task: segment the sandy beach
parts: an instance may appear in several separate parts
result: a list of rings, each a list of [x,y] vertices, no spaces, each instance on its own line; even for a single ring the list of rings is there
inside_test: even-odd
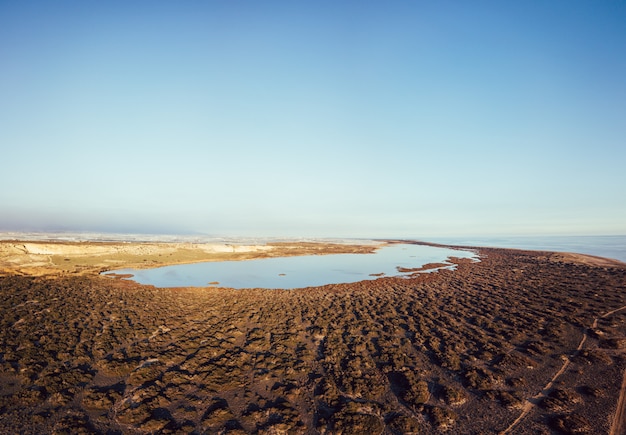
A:
[[[392,278],[295,290],[238,290],[207,288],[156,288],[97,275],[102,270],[117,267],[277,255],[367,250],[373,247],[305,244],[205,251],[196,246],[160,246],[149,251],[144,244],[102,245],[28,243],[1,242],[0,307],[0,433],[304,433],[411,433],[618,434],[624,431],[624,374],[626,367],[626,264],[594,257],[548,252],[478,248],[481,261],[457,260],[457,270],[443,270],[406,279]]]

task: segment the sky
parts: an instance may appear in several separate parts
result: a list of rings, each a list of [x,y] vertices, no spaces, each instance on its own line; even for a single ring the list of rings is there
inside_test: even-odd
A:
[[[571,234],[626,234],[626,2],[614,0],[492,1],[162,1],[0,1],[0,230],[126,232],[241,236],[392,237]]]

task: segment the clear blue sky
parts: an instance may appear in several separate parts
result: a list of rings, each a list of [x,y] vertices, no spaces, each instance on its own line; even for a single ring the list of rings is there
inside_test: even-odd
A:
[[[54,230],[175,233],[198,232],[215,235],[399,237],[508,234],[626,234],[626,1],[344,1],[188,1],[0,1],[0,230]]]

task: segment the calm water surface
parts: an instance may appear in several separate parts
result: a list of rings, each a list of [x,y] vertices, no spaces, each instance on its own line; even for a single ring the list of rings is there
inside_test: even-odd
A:
[[[542,250],[579,253],[592,255],[619,260],[626,263],[626,235],[614,235],[612,236],[523,236],[468,238],[448,238],[428,239],[429,241],[438,243],[471,246],[514,248],[533,250]]]
[[[133,281],[158,287],[206,287],[217,281],[219,286],[239,289],[246,288],[265,288],[288,289],[308,287],[337,283],[348,283],[376,279],[372,274],[382,274],[386,276],[398,276],[403,275],[397,268],[418,268],[427,263],[444,262],[448,257],[475,258],[475,252],[409,244],[398,244],[384,247],[371,254],[341,254],[276,258],[239,261],[209,262],[169,266],[158,268],[141,270],[129,269],[115,270],[116,274],[133,274]]]

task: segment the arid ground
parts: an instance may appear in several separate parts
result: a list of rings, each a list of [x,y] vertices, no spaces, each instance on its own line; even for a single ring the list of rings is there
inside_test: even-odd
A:
[[[624,434],[626,347],[626,264],[586,256],[512,250],[478,248],[481,261],[457,260],[457,269],[414,275],[411,279],[392,278],[295,290],[196,288],[161,289],[97,275],[99,271],[117,266],[164,264],[230,256],[279,255],[362,249],[343,246],[287,245],[238,252],[198,253],[202,247],[187,246],[184,255],[171,245],[159,250],[102,252],[79,244],[76,252],[18,242],[0,242],[0,432],[29,434],[120,433],[326,433],[577,434]]]
[[[60,275],[93,274],[101,271],[119,268],[148,268],[168,265],[212,261],[243,260],[248,259],[304,255],[347,253],[366,253],[373,252],[376,246],[372,244],[354,245],[335,243],[288,242],[257,245],[249,245],[206,243],[139,243],[117,242],[58,242],[9,240],[0,242],[0,272],[27,275]]]

